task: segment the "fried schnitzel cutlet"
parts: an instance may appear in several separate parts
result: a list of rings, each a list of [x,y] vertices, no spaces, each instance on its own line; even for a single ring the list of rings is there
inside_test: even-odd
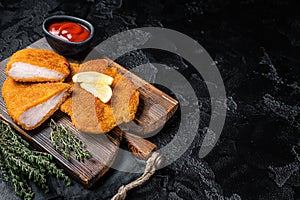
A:
[[[72,77],[79,72],[80,68],[80,64],[76,63],[70,63],[69,68],[70,68],[70,72],[68,76],[65,80],[65,81],[63,82],[68,83],[73,85]]]
[[[103,103],[97,98],[80,87],[79,83],[75,83],[72,97],[63,103],[60,109],[71,117],[72,122],[77,129],[84,132],[93,133],[104,133],[108,132],[121,123],[128,122],[134,119],[139,103],[139,93],[130,79],[124,75],[120,74],[116,68],[110,67],[109,68],[107,59],[99,59],[86,62],[80,65],[80,72],[93,71],[99,72],[115,78],[111,86],[113,92],[111,100],[107,103]]]
[[[73,87],[74,85],[72,79],[73,76],[78,73],[80,69],[80,65],[76,63],[70,63],[70,73],[68,77],[66,78],[65,83],[66,83],[70,84],[71,88],[71,91],[73,91]],[[70,95],[62,104],[60,107],[60,110],[65,113],[69,115],[70,117],[72,114],[72,98]]]
[[[41,124],[57,110],[62,103],[67,97],[70,93],[70,85],[68,84],[59,82],[55,83],[22,83],[14,81],[10,76],[5,81],[2,88],[2,96],[6,105],[9,114],[15,122],[27,130],[31,130],[37,127]]]
[[[52,51],[48,50],[40,49],[28,48],[18,51],[13,54],[8,63],[6,67],[6,74],[11,77],[15,80],[21,82],[52,82],[63,81],[69,74],[69,64],[67,60],[62,56]]]

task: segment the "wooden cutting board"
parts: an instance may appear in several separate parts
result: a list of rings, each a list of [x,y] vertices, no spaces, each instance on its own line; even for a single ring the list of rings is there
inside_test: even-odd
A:
[[[58,162],[72,177],[81,182],[88,187],[91,187],[107,171],[114,161],[119,148],[123,133],[120,129],[116,128],[106,134],[101,134],[97,135],[80,133],[72,124],[69,117],[60,111],[55,112],[51,118],[55,120],[57,124],[61,124],[69,129],[82,140],[87,144],[87,150],[93,155],[92,159],[85,160],[84,162],[78,162],[72,155],[70,161],[67,160],[56,151],[51,144],[50,136],[49,119],[39,127],[32,131],[26,131],[22,129],[16,124],[12,120],[8,114],[7,110],[2,98],[2,94],[1,92],[0,105],[0,117],[7,121],[29,141],[37,148],[38,148],[53,155]],[[140,97],[140,102],[137,115],[134,121],[141,129],[137,131],[141,134],[146,134],[162,126],[175,112],[178,106],[178,102],[168,95],[138,77],[119,65],[111,61],[111,65],[118,68],[121,73],[127,73],[134,83],[139,85]],[[1,88],[6,78],[5,69],[9,58],[8,58],[0,62],[0,84]],[[48,49],[52,50],[44,38],[43,38],[28,46],[34,48]]]

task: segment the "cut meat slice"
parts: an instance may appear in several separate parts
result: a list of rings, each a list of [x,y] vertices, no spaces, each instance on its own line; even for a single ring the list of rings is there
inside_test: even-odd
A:
[[[7,75],[13,78],[14,80],[22,82],[47,82],[62,81],[68,76],[69,72],[69,64],[67,60],[62,56],[56,53],[49,50],[37,49],[28,48],[28,49],[21,50],[13,54],[7,65],[6,71]]]
[[[44,117],[45,116],[47,116],[49,112],[59,105],[63,98],[66,96],[67,92],[68,91],[63,91],[59,93],[50,98],[43,103],[37,105],[31,108],[30,108],[22,114],[19,118],[19,120],[21,124],[25,124],[26,127],[33,127],[41,121]]]
[[[59,83],[22,83],[14,81],[12,78],[8,77],[5,81],[2,88],[2,96],[6,105],[9,114],[15,122],[22,126],[25,130],[31,130],[37,127],[47,119],[55,112],[70,93],[70,85],[65,83],[57,82]]]
[[[66,76],[65,75],[56,71],[48,69],[22,62],[14,62],[12,65],[11,69],[8,71],[8,75],[13,78],[16,79],[31,79],[35,77],[36,78],[42,78],[42,76],[45,80],[48,79],[54,79],[52,78],[62,79]]]

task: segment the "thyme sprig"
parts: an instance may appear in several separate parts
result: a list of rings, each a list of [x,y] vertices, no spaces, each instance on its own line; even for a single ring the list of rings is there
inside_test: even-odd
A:
[[[50,138],[52,142],[53,147],[64,156],[67,160],[71,160],[71,152],[73,152],[74,157],[79,161],[84,161],[84,158],[92,158],[92,155],[85,149],[86,145],[83,141],[79,139],[76,135],[68,129],[64,127],[61,125],[57,125],[54,120],[51,119],[50,125],[51,129]]]
[[[56,167],[56,166],[52,161],[52,155],[45,153],[36,151],[29,149],[29,143],[24,140],[7,124],[0,119],[0,168],[3,180],[7,182],[11,182],[17,195],[25,199],[31,199],[34,197],[34,193],[28,181],[31,180],[41,187],[45,192],[49,192],[49,188],[47,184],[47,175],[53,175],[60,179],[64,180],[66,185],[69,186],[71,183],[70,178],[64,174],[63,170]]]

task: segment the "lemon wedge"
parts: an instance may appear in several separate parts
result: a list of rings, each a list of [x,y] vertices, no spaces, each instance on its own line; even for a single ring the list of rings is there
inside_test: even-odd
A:
[[[111,85],[113,81],[113,78],[107,75],[101,73],[95,72],[89,71],[91,72],[82,72],[75,74],[72,78],[73,82],[88,83],[96,83],[104,85]]]
[[[111,99],[112,95],[112,90],[110,86],[109,85],[105,85],[97,83],[90,83],[84,82],[80,84],[81,87],[92,94],[96,97],[100,99],[103,103],[106,103]]]

